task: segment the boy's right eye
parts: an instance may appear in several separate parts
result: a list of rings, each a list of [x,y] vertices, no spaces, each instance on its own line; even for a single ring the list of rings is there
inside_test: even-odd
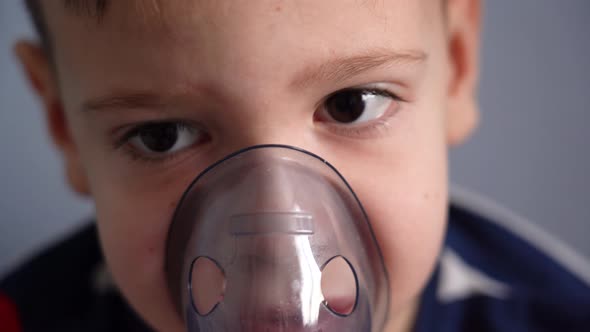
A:
[[[168,122],[156,122],[140,125],[135,128],[130,130],[123,138],[120,145],[127,144],[135,156],[150,159],[164,159],[169,156],[179,152],[203,141],[206,137],[204,132],[185,123],[170,121]]]

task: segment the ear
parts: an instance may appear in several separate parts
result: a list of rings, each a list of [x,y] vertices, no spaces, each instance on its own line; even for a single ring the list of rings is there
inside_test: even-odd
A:
[[[447,38],[450,68],[448,95],[447,140],[450,145],[455,145],[464,141],[473,131],[477,126],[479,115],[477,100],[477,93],[479,74],[479,39],[481,20],[481,0],[447,0]]]
[[[73,140],[64,110],[58,87],[58,83],[46,54],[42,48],[34,43],[23,41],[19,41],[14,48],[15,53],[19,60],[34,91],[40,98],[44,106],[46,121],[49,133],[54,144],[60,150],[64,163],[65,171],[69,184],[74,191],[82,195],[89,195],[90,192],[84,169],[79,157],[78,150]]]

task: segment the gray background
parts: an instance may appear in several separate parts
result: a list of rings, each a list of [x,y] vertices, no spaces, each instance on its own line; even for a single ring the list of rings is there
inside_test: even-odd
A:
[[[534,221],[590,258],[590,175],[590,156],[588,151],[590,108],[590,0],[490,0],[485,3],[481,96],[482,120],[480,129],[470,142],[452,152],[451,171],[453,181],[488,196]],[[81,220],[93,213],[91,204],[73,196],[65,186],[59,159],[48,142],[39,105],[32,96],[22,78],[11,51],[11,44],[16,37],[32,35],[31,28],[19,1],[0,1],[0,274],[24,257],[80,224]]]

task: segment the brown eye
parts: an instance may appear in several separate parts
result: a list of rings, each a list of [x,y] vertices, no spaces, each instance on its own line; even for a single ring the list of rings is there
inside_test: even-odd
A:
[[[386,92],[360,89],[348,89],[336,93],[329,97],[325,102],[323,107],[321,117],[343,124],[352,124],[370,121],[381,117],[389,108],[391,104],[395,99]]]
[[[152,123],[143,125],[136,129],[129,141],[132,146],[142,152],[149,154],[169,154],[186,148],[196,143],[201,136],[199,131],[184,124],[173,122],[161,122],[159,123]]]
[[[139,131],[139,139],[145,147],[152,151],[161,153],[171,149],[176,143],[178,139],[178,130],[176,124],[164,123],[159,124],[152,124],[146,126]]]

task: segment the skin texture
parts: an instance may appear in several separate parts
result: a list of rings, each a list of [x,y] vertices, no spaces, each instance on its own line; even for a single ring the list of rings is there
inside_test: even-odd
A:
[[[123,294],[144,319],[159,331],[182,331],[184,323],[175,314],[166,288],[163,268],[165,241],[172,214],[180,197],[192,179],[208,165],[231,152],[251,145],[270,143],[294,145],[315,152],[329,161],[345,176],[364,204],[380,245],[391,280],[392,306],[386,331],[402,331],[411,328],[418,297],[436,261],[446,225],[448,147],[465,140],[477,122],[476,98],[479,18],[479,0],[450,0],[443,6],[437,1],[394,0],[372,1],[346,0],[300,1],[155,1],[149,6],[130,1],[114,1],[101,21],[67,12],[59,1],[43,2],[54,49],[52,62],[35,43],[20,41],[15,49],[34,88],[43,101],[49,132],[63,157],[65,173],[72,189],[95,200],[100,239],[110,269]],[[390,102],[389,114],[360,125],[342,125],[321,115],[322,102],[331,94],[344,88],[378,84],[402,98]],[[141,150],[128,143],[114,147],[127,130],[145,121],[181,120],[201,129],[207,139],[187,147],[165,159],[142,156]],[[404,56],[392,58],[393,51]]]

